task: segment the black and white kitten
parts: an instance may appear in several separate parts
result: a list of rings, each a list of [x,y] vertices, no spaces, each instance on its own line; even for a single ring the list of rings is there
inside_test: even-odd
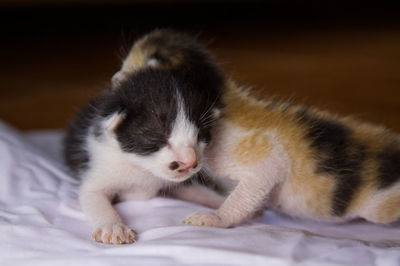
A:
[[[76,176],[82,181],[79,195],[82,209],[94,229],[93,239],[98,242],[113,244],[135,243],[135,232],[125,224],[112,206],[112,201],[117,195],[120,200],[148,199],[155,196],[162,190],[171,185],[187,180],[194,175],[202,168],[203,152],[210,139],[210,130],[214,120],[218,118],[221,106],[220,94],[224,81],[222,73],[202,46],[191,37],[168,30],[156,30],[135,42],[122,67],[113,77],[112,87],[90,102],[79,113],[68,129],[65,144],[65,160]],[[222,200],[221,196],[199,185],[181,185],[173,191],[175,196],[194,201],[213,207],[218,207]]]

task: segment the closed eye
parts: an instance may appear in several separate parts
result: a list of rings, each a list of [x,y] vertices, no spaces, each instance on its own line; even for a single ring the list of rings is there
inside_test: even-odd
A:
[[[159,151],[161,148],[161,146],[157,145],[153,144],[155,145],[147,144],[149,145],[145,145],[141,147],[141,152],[147,154],[153,153]]]

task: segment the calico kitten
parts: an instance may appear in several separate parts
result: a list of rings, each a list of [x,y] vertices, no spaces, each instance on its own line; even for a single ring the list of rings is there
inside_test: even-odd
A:
[[[220,95],[224,79],[222,73],[202,46],[191,37],[168,30],[156,30],[138,40],[134,45],[126,58],[120,71],[115,74],[112,80],[112,87],[90,102],[79,113],[68,129],[65,144],[65,158],[76,177],[82,181],[79,196],[82,209],[94,229],[93,237],[95,241],[112,244],[131,243],[135,241],[135,232],[125,225],[110,202],[116,197],[122,200],[147,199],[157,195],[160,191],[174,184],[186,181],[201,169],[203,160],[203,152],[210,140],[210,131],[213,121],[218,117],[221,106]],[[180,186],[172,191],[178,197],[195,201],[216,208],[223,198],[198,184]],[[191,197],[195,193],[198,197]]]
[[[400,218],[400,137],[384,128],[363,122],[351,117],[340,117],[324,111],[272,100],[259,100],[250,95],[250,91],[239,87],[231,81],[227,81],[223,97],[224,107],[222,117],[212,129],[212,140],[205,152],[207,166],[216,176],[233,179],[239,183],[216,212],[198,212],[188,217],[184,222],[188,224],[221,227],[229,227],[240,223],[257,209],[266,206],[294,216],[324,221],[342,222],[359,217],[375,223],[388,224]]]

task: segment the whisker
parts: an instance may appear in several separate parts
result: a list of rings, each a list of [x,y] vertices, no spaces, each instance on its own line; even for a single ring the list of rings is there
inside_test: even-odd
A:
[[[203,119],[206,117],[216,104],[219,99],[220,99],[221,93],[220,91],[217,96],[212,103],[208,108],[201,116],[199,120],[201,121],[199,122],[203,122]]]
[[[203,122],[203,127],[209,127],[213,125],[218,119],[213,119],[208,121],[204,123]]]

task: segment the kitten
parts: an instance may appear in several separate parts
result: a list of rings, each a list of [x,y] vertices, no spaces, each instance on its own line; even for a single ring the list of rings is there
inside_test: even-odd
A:
[[[227,81],[223,97],[225,108],[222,112],[222,117],[212,129],[212,141],[205,150],[206,165],[216,176],[236,180],[238,184],[216,212],[198,212],[188,217],[184,222],[188,224],[221,227],[228,227],[239,224],[260,207],[268,207],[293,216],[323,221],[341,222],[360,217],[375,223],[388,224],[400,218],[400,137],[385,128],[363,122],[351,117],[340,117],[324,111],[272,100],[259,100],[250,95],[250,91],[239,87],[231,81]]]
[[[218,117],[221,106],[220,95],[224,79],[222,73],[202,46],[191,37],[168,30],[156,30],[140,39],[133,45],[120,70],[113,76],[112,87],[90,102],[79,113],[68,129],[65,144],[65,158],[75,176],[82,181],[79,196],[82,209],[94,229],[93,239],[98,242],[113,244],[135,243],[135,232],[125,225],[110,202],[117,197],[122,200],[148,199],[157,195],[160,191],[176,184],[186,182],[201,169],[203,162],[203,152],[210,140],[210,130],[213,123]],[[173,190],[173,195],[184,199],[188,199],[215,208],[221,203],[222,197],[199,185],[193,184],[180,186]],[[195,193],[198,197],[191,197]]]

